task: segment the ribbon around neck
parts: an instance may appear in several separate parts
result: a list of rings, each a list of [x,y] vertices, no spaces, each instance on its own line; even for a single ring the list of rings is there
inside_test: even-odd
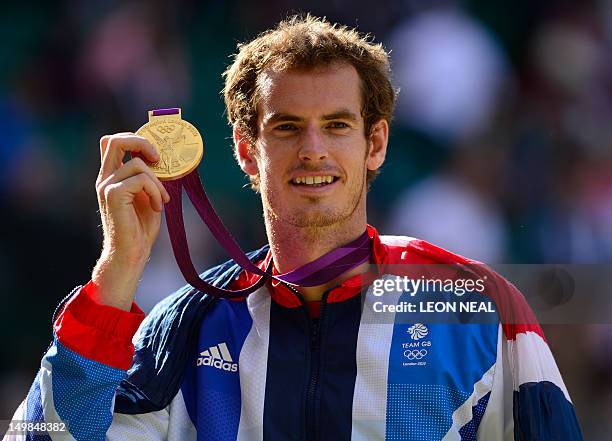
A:
[[[172,199],[164,206],[168,231],[173,251],[178,265],[186,281],[195,288],[216,297],[230,298],[245,296],[260,288],[267,280],[272,279],[294,286],[317,286],[332,280],[347,271],[369,260],[370,254],[370,240],[366,231],[355,240],[330,252],[307,264],[290,272],[278,275],[272,275],[272,260],[265,271],[251,262],[222,222],[208,199],[196,169],[180,179],[162,182]],[[227,252],[230,257],[244,270],[262,276],[253,286],[239,290],[233,290],[217,287],[201,279],[193,264],[189,250],[183,218],[182,193],[183,188],[202,219],[218,242]]]

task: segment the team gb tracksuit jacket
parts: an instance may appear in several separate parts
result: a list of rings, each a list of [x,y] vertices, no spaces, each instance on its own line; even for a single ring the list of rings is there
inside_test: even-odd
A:
[[[384,321],[375,315],[373,304],[381,298],[373,294],[374,278],[357,276],[326,292],[320,303],[306,303],[286,286],[268,283],[247,297],[233,300],[215,299],[188,286],[160,302],[146,318],[135,304],[129,312],[94,303],[91,283],[75,289],[57,309],[54,319],[54,337],[28,395],[16,412],[14,420],[62,422],[68,430],[45,433],[28,432],[12,440],[168,440],[172,441],[289,440],[578,440],[582,438],[570,397],[542,332],[523,296],[501,277],[480,264],[475,271],[482,271],[493,288],[475,295],[493,304],[494,320],[473,322],[467,316],[436,322],[401,312],[390,313]],[[412,264],[470,265],[474,262],[420,240],[397,236],[379,236],[373,227],[368,227],[372,247],[371,262],[381,278],[390,278],[398,268],[410,268]],[[218,286],[241,288],[258,279],[230,261],[205,272],[202,277]],[[264,269],[271,257],[267,246],[248,255]]]

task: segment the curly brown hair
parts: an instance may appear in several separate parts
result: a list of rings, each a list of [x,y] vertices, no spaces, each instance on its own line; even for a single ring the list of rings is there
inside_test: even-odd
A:
[[[225,85],[223,92],[229,123],[234,127],[253,144],[257,137],[257,104],[260,98],[258,76],[265,70],[283,71],[293,69],[310,69],[335,63],[349,63],[355,68],[361,80],[362,106],[361,113],[364,120],[365,136],[370,135],[373,124],[382,119],[391,122],[397,91],[392,85],[388,53],[380,43],[373,43],[369,35],[362,35],[354,29],[331,23],[324,18],[320,18],[309,15],[297,15],[280,22],[276,28],[265,31],[248,43],[239,44],[233,62],[224,73]],[[379,171],[367,171],[367,180],[368,186]],[[252,188],[258,191],[258,179],[251,177]]]

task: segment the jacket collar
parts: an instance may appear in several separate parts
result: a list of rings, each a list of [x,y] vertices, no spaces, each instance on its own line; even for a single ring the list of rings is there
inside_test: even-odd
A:
[[[384,273],[384,267],[389,261],[389,254],[387,246],[382,243],[377,230],[372,225],[367,225],[367,230],[371,245],[370,265],[376,265],[376,269],[372,268],[369,272],[353,276],[330,290],[327,299],[327,303],[334,303],[348,300],[361,292],[363,288],[370,285],[372,281]],[[279,304],[286,307],[292,308],[301,306],[301,301],[293,291],[283,284],[274,279],[266,284],[274,301]],[[261,277],[247,271],[242,271],[231,287],[233,289],[241,289],[249,286],[253,284]],[[257,262],[257,266],[263,270],[267,268],[272,258],[272,254],[269,249],[264,259]],[[277,275],[279,274],[274,265],[272,274]]]

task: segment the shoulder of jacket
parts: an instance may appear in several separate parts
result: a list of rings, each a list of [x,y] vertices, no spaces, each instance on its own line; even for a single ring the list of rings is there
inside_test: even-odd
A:
[[[428,274],[445,273],[448,267],[455,267],[460,271],[471,278],[477,278],[483,281],[485,288],[484,294],[494,302],[506,339],[511,340],[515,339],[517,334],[528,332],[533,332],[545,339],[544,334],[532,310],[524,296],[516,286],[488,265],[442,248],[424,240],[405,236],[380,236],[381,243],[384,245],[387,255],[385,264],[412,264],[433,265],[428,270]]]
[[[144,320],[134,338],[135,352],[133,363],[117,392],[116,401],[116,412],[134,414],[160,410],[166,407],[179,390],[185,365],[198,333],[199,326],[209,306],[215,301],[214,297],[186,285],[157,304]],[[226,288],[243,269],[231,260],[207,270],[200,275],[202,279],[216,286]],[[260,260],[268,251],[268,245],[246,254],[253,261]]]
[[[471,264],[483,264],[477,261],[452,252],[421,239],[409,236],[387,235],[380,235],[380,241],[388,254],[388,263],[395,263],[450,264],[454,263]]]

